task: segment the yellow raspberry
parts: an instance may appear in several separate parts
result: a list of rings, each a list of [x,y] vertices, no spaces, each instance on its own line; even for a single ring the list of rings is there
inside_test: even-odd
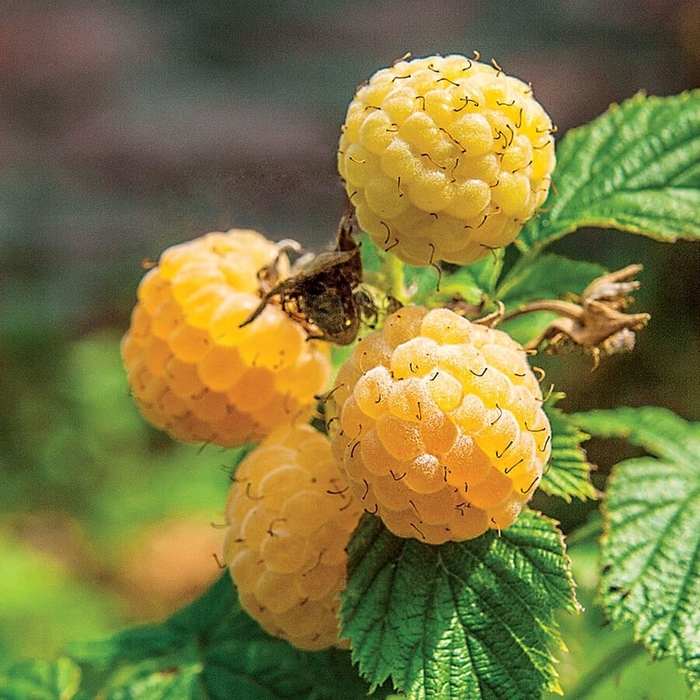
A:
[[[363,511],[359,499],[353,497],[333,458],[328,437],[307,425],[297,428],[279,427],[240,463],[226,506],[226,518],[230,526],[224,541],[224,555],[244,609],[272,635],[286,639],[299,648],[312,650],[345,645],[338,637],[339,593],[346,587],[347,543]]]
[[[535,490],[551,452],[551,427],[542,407],[542,392],[522,347],[504,332],[472,323],[448,309],[428,309],[417,306],[402,308],[389,317],[383,329],[364,337],[339,371],[329,407],[329,425],[333,451],[354,492],[368,512],[377,513],[394,534],[436,544],[475,538],[490,528],[500,530],[510,526]]]
[[[356,210],[360,226],[371,235],[376,244],[410,264],[423,265],[441,260],[466,265],[486,256],[490,250],[512,243],[523,225],[547,197],[555,161],[553,130],[549,116],[533,97],[531,86],[495,67],[456,54],[399,61],[392,66],[378,71],[365,85],[359,87],[348,109],[339,144],[338,168]]]
[[[138,288],[138,301],[133,311],[130,326],[122,341],[121,349],[131,391],[144,417],[180,442],[205,442],[230,447],[261,439],[276,425],[307,420],[313,409],[314,395],[326,389],[330,376],[330,362],[327,348],[315,341],[308,341],[304,329],[277,306],[268,305],[256,320],[241,329],[240,325],[260,303],[258,271],[276,260],[279,252],[273,243],[253,230],[232,230],[227,233],[215,232],[165,250],[157,266],[146,273]],[[289,273],[283,258],[279,267],[282,275]]]

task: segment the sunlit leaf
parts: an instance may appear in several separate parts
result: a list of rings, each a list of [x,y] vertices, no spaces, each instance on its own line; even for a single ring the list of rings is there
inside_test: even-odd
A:
[[[562,537],[552,522],[528,510],[500,535],[492,531],[471,541],[430,546],[413,539],[400,539],[389,533],[377,519],[365,516],[350,546],[350,580],[343,602],[344,633],[353,640],[353,657],[362,673],[374,686],[389,679],[412,698],[475,698],[505,699],[539,697],[544,688],[558,688],[550,647],[560,642],[553,616],[555,608],[576,608],[568,558],[564,555]]]
[[[161,624],[134,628],[97,643],[85,643],[71,647],[72,655],[82,666],[85,679],[81,690],[108,698],[181,698],[224,700],[234,697],[238,700],[304,700],[311,698],[334,700],[354,700],[367,694],[368,688],[352,667],[349,652],[336,649],[316,652],[302,652],[281,639],[271,637],[241,609],[230,576],[224,575],[202,597]],[[375,697],[385,697],[386,691],[378,691]]]
[[[548,402],[544,406],[552,427],[552,444],[551,463],[541,482],[540,489],[551,495],[558,496],[569,502],[574,498],[582,500],[596,498],[596,492],[590,480],[591,467],[581,446],[588,437],[566,414],[554,407]]]
[[[18,663],[12,666],[0,675],[0,697],[4,700],[70,700],[76,697],[80,684],[81,676],[80,667],[70,659],[66,657],[62,657],[52,662],[38,660]]]
[[[557,147],[557,164],[553,177],[554,186],[540,216],[525,226],[517,244],[528,249],[544,245],[582,227],[614,228],[644,235],[663,241],[672,241],[678,238],[700,239],[700,220],[697,215],[700,205],[700,90],[667,97],[650,97],[640,94],[610,109],[589,124],[569,131]]]
[[[686,422],[668,410],[654,407],[636,409],[626,408],[575,414],[575,422],[596,437],[623,437],[633,444],[643,447],[651,456],[626,460],[616,465],[609,482],[605,500],[606,532],[602,545],[601,602],[614,623],[632,623],[637,638],[642,640],[656,658],[673,657],[684,672],[691,686],[700,689],[700,424]]]

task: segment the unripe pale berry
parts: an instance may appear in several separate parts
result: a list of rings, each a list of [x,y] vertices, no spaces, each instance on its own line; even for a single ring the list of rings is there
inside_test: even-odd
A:
[[[278,259],[279,251],[272,242],[253,230],[232,230],[227,233],[215,232],[165,250],[157,266],[146,273],[138,288],[138,300],[121,347],[131,392],[146,420],[182,442],[208,442],[229,448],[264,437],[274,426],[307,419],[313,410],[314,396],[326,388],[331,373],[327,348],[315,341],[307,341],[304,329],[277,306],[268,305],[254,322],[241,328],[241,323],[259,306],[258,271]],[[279,273],[285,274],[284,258],[280,260]]]
[[[392,533],[434,544],[472,539],[490,528],[502,530],[512,523],[537,486],[551,451],[551,427],[542,407],[542,392],[522,347],[502,331],[472,323],[448,309],[405,307],[389,317],[383,329],[365,336],[340,369],[331,399],[329,427],[334,454],[365,509],[379,515]]]
[[[320,649],[335,645],[344,646],[338,639],[339,592],[346,586],[347,542],[363,511],[359,499],[353,496],[333,457],[328,438],[307,425],[295,428],[287,427],[277,428],[239,464],[226,507],[226,518],[230,526],[224,542],[224,557],[237,588],[242,606],[271,634],[286,639],[301,649]]]
[[[523,225],[547,197],[555,161],[552,121],[532,95],[532,87],[496,67],[457,55],[402,60],[374,74],[367,84],[359,87],[349,107],[339,145],[338,166],[362,228],[369,233],[377,245],[411,264],[424,265],[442,260],[458,264],[468,264],[486,256],[490,250],[513,242]]]

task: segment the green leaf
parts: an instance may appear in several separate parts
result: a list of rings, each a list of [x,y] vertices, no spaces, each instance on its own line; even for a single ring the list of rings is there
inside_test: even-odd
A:
[[[632,622],[636,638],[642,640],[656,658],[673,657],[684,672],[690,685],[696,689],[700,688],[700,527],[700,423],[688,423],[666,409],[648,407],[593,411],[572,416],[577,424],[597,437],[623,437],[633,444],[642,447],[653,456],[630,459],[617,464],[609,481],[605,503],[606,531],[602,545],[601,602],[613,623]]]
[[[100,689],[99,697],[108,700],[181,700],[185,698],[195,698],[203,700],[208,697],[200,683],[200,675],[202,668],[199,663],[183,663],[181,658],[173,657],[171,665],[164,664],[164,658],[144,659],[140,664],[119,668]]]
[[[435,267],[429,266],[423,267],[399,264],[403,269],[403,281],[405,289],[409,292],[408,296],[411,303],[426,303],[428,298],[436,295],[440,297],[445,298],[441,293],[445,277],[444,273],[440,275]],[[462,279],[462,284],[466,292],[471,295],[478,295],[479,291],[471,276],[467,274]]]
[[[0,699],[7,700],[69,700],[75,697],[80,685],[81,675],[80,669],[70,658],[62,657],[54,661],[33,661],[16,663],[0,675]]]
[[[588,520],[588,525],[576,530],[573,536],[567,537],[567,552],[572,561],[572,572],[577,584],[577,596],[586,610],[584,615],[557,615],[563,637],[570,646],[559,654],[561,681],[565,700],[692,700],[698,700],[698,695],[689,693],[684,679],[671,659],[650,664],[649,654],[642,644],[633,642],[628,628],[616,629],[606,622],[603,612],[595,603],[599,578],[599,539],[603,524],[597,524],[597,513]],[[546,694],[541,700],[561,700],[552,694]]]
[[[93,672],[102,673],[121,664],[137,663],[147,658],[164,657],[179,650],[184,644],[183,636],[166,624],[154,624],[127,629],[103,640],[84,642],[73,642],[67,652],[81,664],[89,666]]]
[[[499,248],[490,251],[489,255],[481,260],[466,266],[478,286],[486,291],[492,297],[502,271],[504,262],[505,252],[505,248]]]
[[[405,265],[392,255],[380,250],[367,234],[361,233],[357,237],[361,245],[361,253],[364,275],[364,281],[368,284],[391,292],[393,286],[397,283],[402,286],[409,302],[437,306],[450,302],[456,296],[470,304],[478,305],[487,297],[492,296],[503,265],[504,250],[500,249],[494,251],[482,260],[467,266],[444,265],[440,272],[434,265],[418,266]]]
[[[368,234],[361,232],[355,235],[360,247],[360,254],[364,273],[375,274],[379,274],[382,272],[386,255],[382,250],[381,252]]]
[[[572,260],[556,254],[548,254],[535,257],[523,255],[502,280],[496,291],[496,298],[504,304],[506,312],[516,311],[522,305],[533,301],[547,299],[561,299],[569,295],[580,295],[592,281],[607,271],[600,266],[589,262]],[[522,344],[541,336],[547,326],[557,315],[550,312],[531,312],[501,323],[502,328]]]
[[[667,97],[649,97],[639,94],[619,105],[614,105],[593,122],[568,132],[557,148],[557,164],[553,177],[554,186],[540,216],[523,229],[517,244],[526,249],[540,247],[582,227],[615,228],[665,241],[700,238],[700,220],[697,215],[700,205],[700,90]]]
[[[479,305],[482,301],[486,291],[479,283],[469,267],[462,267],[454,271],[443,271],[439,288],[437,286],[437,277],[434,270],[431,278],[413,276],[413,271],[419,268],[411,268],[406,271],[406,278],[409,285],[413,285],[416,291],[414,298],[431,307],[444,305],[456,298],[473,305]]]
[[[349,584],[343,596],[342,616],[344,634],[352,639],[353,659],[359,663],[360,672],[375,686],[390,678],[397,689],[406,692],[411,699],[436,698],[505,699],[539,697],[544,688],[558,688],[550,647],[561,642],[553,617],[555,608],[576,608],[573,585],[560,533],[552,522],[528,509],[501,536],[491,531],[471,541],[430,546],[413,539],[399,539],[386,530],[378,519],[365,515],[349,547]]]
[[[502,249],[491,251],[488,257],[470,265],[462,266],[443,264],[438,272],[434,266],[418,267],[405,265],[403,275],[405,288],[410,291],[410,300],[414,303],[423,304],[429,307],[438,307],[447,305],[459,300],[474,307],[475,311],[481,308],[485,302],[494,297],[494,290],[502,269],[504,253]]]
[[[507,309],[515,309],[521,305],[533,300],[562,298],[568,295],[580,295],[593,280],[608,272],[599,265],[584,261],[573,260],[560,255],[550,253],[541,255],[533,259],[529,256],[523,256],[502,280],[497,290],[497,298],[503,302]]]
[[[238,700],[323,699],[354,700],[367,694],[368,689],[352,666],[349,652],[335,649],[317,652],[302,652],[284,641],[270,636],[240,608],[231,578],[226,573],[202,597],[161,624],[145,626],[125,631],[99,643],[74,645],[71,652],[83,668],[85,681],[82,687],[92,697],[100,695],[106,698],[182,698],[224,700],[234,697]],[[384,697],[387,691],[381,691],[376,697]]]
[[[590,480],[590,465],[580,444],[589,438],[566,414],[554,407],[551,401],[543,405],[549,418],[552,430],[552,453],[549,471],[543,476],[540,489],[551,495],[560,497],[569,503],[574,497],[583,500],[596,498],[596,491]]]

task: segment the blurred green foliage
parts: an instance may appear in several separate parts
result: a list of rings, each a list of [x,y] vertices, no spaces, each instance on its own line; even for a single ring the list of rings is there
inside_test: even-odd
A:
[[[0,659],[21,655],[50,657],[70,640],[103,634],[133,620],[134,611],[139,609],[138,594],[148,596],[149,590],[132,590],[129,565],[150,568],[147,561],[129,559],[147,526],[170,521],[201,522],[202,528],[222,519],[232,453],[175,444],[146,425],[137,413],[130,398],[119,355],[119,336],[111,332],[98,332],[82,339],[55,346],[62,354],[32,358],[25,353],[23,371],[2,372],[2,391],[15,409],[2,415],[2,467],[4,486],[0,493],[0,555],[5,573],[0,582]],[[201,553],[204,580],[191,591],[192,597],[218,572],[213,549]],[[203,577],[185,569],[178,573],[178,561],[172,561],[172,569],[161,573],[188,582],[188,577],[198,583]],[[163,565],[162,559],[154,557],[150,569]]]

